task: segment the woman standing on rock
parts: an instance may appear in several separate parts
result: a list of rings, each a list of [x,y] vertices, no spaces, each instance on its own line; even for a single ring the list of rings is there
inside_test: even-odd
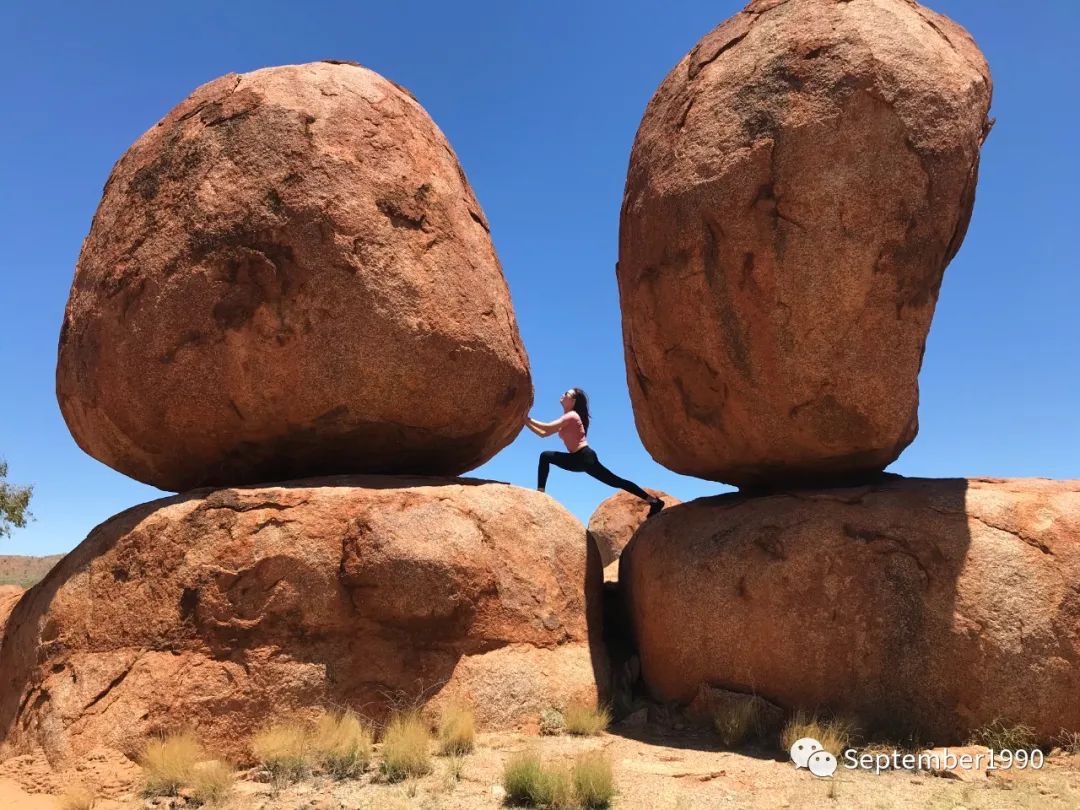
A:
[[[590,420],[587,396],[581,388],[570,388],[559,399],[565,413],[558,419],[549,423],[540,422],[527,416],[525,426],[542,438],[558,433],[566,445],[568,452],[545,451],[540,454],[538,469],[538,490],[544,493],[551,464],[569,471],[585,473],[607,485],[622,489],[650,503],[649,516],[656,514],[664,507],[664,501],[650,495],[634,483],[619,477],[601,464],[594,450],[587,445],[586,436]]]

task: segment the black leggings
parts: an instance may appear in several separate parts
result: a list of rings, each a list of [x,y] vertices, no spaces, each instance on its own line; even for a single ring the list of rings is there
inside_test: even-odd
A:
[[[594,450],[588,445],[572,453],[555,451],[545,451],[540,454],[538,469],[538,488],[545,488],[549,472],[549,465],[553,465],[572,472],[584,472],[603,483],[613,487],[622,489],[644,500],[651,501],[652,497],[633,482],[619,477],[601,464]]]

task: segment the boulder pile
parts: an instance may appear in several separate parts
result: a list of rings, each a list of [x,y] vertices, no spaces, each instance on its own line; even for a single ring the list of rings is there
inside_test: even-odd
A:
[[[53,764],[81,758],[102,745],[134,757],[152,734],[190,728],[214,751],[243,762],[250,732],[279,717],[348,706],[376,721],[396,707],[468,702],[483,729],[533,725],[542,709],[600,700],[608,677],[600,633],[602,570],[579,522],[551,498],[504,484],[451,477],[478,466],[517,436],[533,397],[529,366],[485,217],[446,138],[407,90],[354,63],[322,62],[226,75],[199,88],[138,140],[115,165],[78,262],[59,343],[56,393],[71,432],[87,453],[137,480],[183,494],[130,509],[99,526],[41,582],[24,594],[0,595],[0,756],[42,751]]]
[[[620,558],[620,588],[646,688],[659,700],[690,704],[704,687],[757,695],[785,709],[854,717],[864,730],[958,744],[975,729],[995,721],[1030,725],[1042,742],[1080,725],[1080,484],[1039,479],[905,479],[881,473],[917,435],[918,373],[943,273],[959,248],[972,213],[981,145],[990,128],[991,79],[983,55],[962,27],[910,0],[756,0],[697,43],[664,80],[646,109],[631,156],[621,219],[618,275],[628,384],[641,439],[656,460],[674,470],[738,486],[743,491],[668,508],[638,529]]]

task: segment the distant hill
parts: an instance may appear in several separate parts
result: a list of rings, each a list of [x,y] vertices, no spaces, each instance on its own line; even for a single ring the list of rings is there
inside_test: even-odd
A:
[[[28,588],[43,578],[48,572],[64,555],[56,555],[40,557],[12,555],[6,556],[0,555],[0,585],[13,584],[21,587]]]

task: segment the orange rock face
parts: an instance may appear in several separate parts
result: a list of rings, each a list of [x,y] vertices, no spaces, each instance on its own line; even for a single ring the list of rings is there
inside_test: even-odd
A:
[[[622,211],[618,271],[628,381],[639,434],[655,460],[678,472],[739,485],[803,482],[815,485],[882,470],[917,433],[918,372],[944,269],[961,245],[973,206],[980,146],[987,132],[992,82],[983,56],[963,28],[909,0],[757,0],[706,36],[667,76],[648,106],[633,146]]]
[[[601,502],[589,519],[588,533],[600,553],[602,565],[606,568],[616,561],[633,534],[648,516],[649,504],[629,493],[620,491]],[[648,493],[663,500],[667,508],[682,502],[676,498],[660,490],[645,488]]]
[[[899,479],[885,484],[834,490],[807,490],[754,498],[734,494],[698,499],[663,512],[641,527],[621,557],[621,575],[647,685],[658,699],[691,702],[702,684],[756,694],[785,708],[848,713],[858,718],[867,732],[911,733],[940,745],[963,742],[969,731],[1001,718],[1031,726],[1043,741],[1080,726],[1080,482],[1039,479]]]
[[[463,700],[474,706],[481,728],[507,728],[534,722],[541,708],[596,698],[608,666],[599,640],[600,559],[584,542],[584,527],[551,498],[500,483],[439,478],[355,477],[291,482],[280,487],[200,491],[136,507],[101,525],[17,605],[0,647],[0,735],[6,755],[42,749],[53,763],[78,757],[101,745],[136,755],[150,733],[187,726],[196,730],[213,751],[246,760],[248,735],[272,717],[346,705],[381,720],[392,699],[416,700],[433,708],[446,701]]]
[[[25,592],[23,588],[13,585],[0,585],[0,637],[2,637],[4,629],[11,612],[16,604]]]
[[[356,472],[458,474],[481,464],[516,437],[532,399],[531,378],[506,284],[489,236],[487,221],[445,137],[409,92],[369,70],[352,64],[314,63],[226,75],[201,87],[140,138],[115,165],[80,256],[60,338],[56,394],[75,440],[89,454],[133,478],[169,490]]]

